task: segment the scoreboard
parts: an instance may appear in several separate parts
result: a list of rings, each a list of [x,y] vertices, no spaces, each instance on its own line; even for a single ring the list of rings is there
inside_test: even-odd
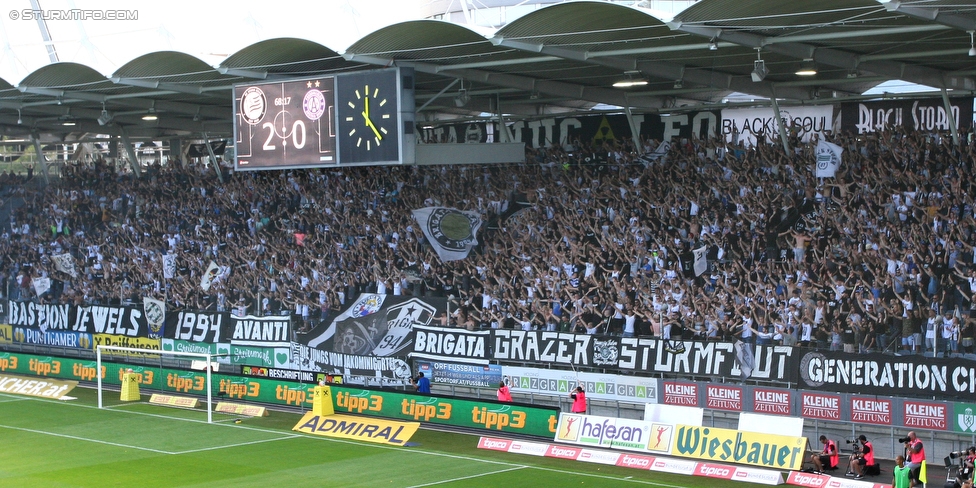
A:
[[[413,162],[414,121],[413,70],[403,67],[328,76],[237,85],[234,89],[235,170],[258,170],[360,165],[401,164]]]

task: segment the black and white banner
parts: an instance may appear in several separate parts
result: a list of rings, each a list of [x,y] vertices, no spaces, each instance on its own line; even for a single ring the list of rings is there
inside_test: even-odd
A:
[[[37,296],[41,296],[50,290],[51,284],[51,279],[47,277],[41,277],[37,278],[32,278],[32,284],[34,289]]]
[[[165,328],[165,338],[194,342],[215,344],[228,341],[223,333],[223,327],[230,324],[230,314],[221,312],[191,311],[182,311],[176,314],[170,314],[167,318],[167,324]]]
[[[176,255],[172,254],[166,254],[162,256],[163,274],[165,279],[173,279],[176,273],[177,266],[176,265]]]
[[[464,329],[456,329],[415,325],[413,329],[415,334],[413,352],[409,355],[413,358],[422,358],[476,364],[487,365],[492,358],[490,354],[491,331],[468,331]]]
[[[145,317],[141,309],[133,307],[109,306],[93,306],[76,307],[75,331],[97,334],[105,334],[132,337],[150,337],[150,330]]]
[[[838,145],[821,139],[816,146],[816,159],[815,176],[819,178],[834,178],[841,164],[841,157],[844,149]]]
[[[437,313],[446,309],[446,299],[370,294],[362,294],[323,330],[316,329],[299,343],[293,343],[291,355],[292,369],[309,370],[342,374],[349,377],[367,377],[383,379],[407,380],[410,374],[410,369],[405,360],[413,350],[415,326],[429,326]]]
[[[443,207],[426,207],[419,209],[413,210],[413,215],[417,221],[428,241],[442,261],[451,261],[465,259],[473,247],[478,244],[476,235],[482,223],[479,213]]]
[[[949,121],[950,117],[955,121],[956,127],[966,126],[962,121],[972,113],[974,97],[950,97],[951,113],[947,113],[942,98],[935,97],[915,100],[887,100],[841,104],[841,129],[846,132],[862,133],[871,133],[900,126],[909,131],[920,131],[924,132],[945,131],[950,129]]]
[[[144,296],[143,307],[149,329],[149,338],[163,338],[163,328],[165,323],[166,311],[165,302]]]
[[[76,279],[78,275],[73,256],[66,253],[62,254],[52,255],[51,258],[57,270],[67,274]]]
[[[852,355],[839,352],[813,351],[804,353],[797,358],[798,367],[792,369],[799,374],[798,387],[833,392],[891,395],[895,392],[907,396],[926,396],[939,398],[952,397],[971,399],[976,392],[976,363],[967,360],[932,358],[917,356],[892,356],[880,354],[868,354]]]
[[[546,363],[569,367],[587,367],[627,371],[702,376],[720,376],[732,378],[743,378],[743,373],[736,358],[734,343],[718,342],[684,341],[684,352],[677,352],[664,340],[652,338],[622,338],[539,331],[494,330],[492,336],[492,359],[502,363]],[[783,378],[790,374],[790,361],[795,348],[783,346],[758,346],[756,350],[751,371],[746,376],[755,379],[770,379]]]
[[[232,332],[230,338],[232,344],[262,347],[291,347],[291,327],[290,316],[248,316],[243,317],[231,316],[230,320]]]

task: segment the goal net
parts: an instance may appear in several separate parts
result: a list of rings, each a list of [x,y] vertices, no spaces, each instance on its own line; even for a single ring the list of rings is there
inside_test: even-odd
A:
[[[138,381],[142,389],[180,396],[205,396],[208,423],[213,423],[213,371],[217,366],[213,359],[224,355],[192,352],[167,351],[105,345],[97,345],[96,350],[96,372],[104,372],[118,370],[119,380],[126,371],[130,370],[137,374]],[[98,408],[105,408],[103,402],[103,393],[107,386],[103,380],[102,374],[95,374],[97,381],[97,396]],[[113,368],[105,368],[110,363]]]

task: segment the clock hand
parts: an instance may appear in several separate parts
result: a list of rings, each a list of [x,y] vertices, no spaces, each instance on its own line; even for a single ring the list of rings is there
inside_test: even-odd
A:
[[[382,140],[382,136],[379,131],[369,118],[367,118],[366,121],[366,125],[370,127],[376,136],[378,140]]]

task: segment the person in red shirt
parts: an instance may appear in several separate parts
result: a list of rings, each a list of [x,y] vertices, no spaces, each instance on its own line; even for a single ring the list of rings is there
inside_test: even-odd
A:
[[[827,436],[821,435],[819,439],[823,446],[822,453],[811,455],[811,461],[814,465],[816,471],[821,472],[825,469],[836,469],[839,461],[839,452],[835,441],[827,439]]]
[[[506,383],[503,380],[499,385],[497,392],[497,397],[499,401],[506,402],[512,402],[512,397],[510,389]]]
[[[572,413],[586,413],[587,407],[586,397],[585,392],[582,386],[578,386],[575,390],[570,393],[570,397],[572,398],[573,402],[571,409]]]

